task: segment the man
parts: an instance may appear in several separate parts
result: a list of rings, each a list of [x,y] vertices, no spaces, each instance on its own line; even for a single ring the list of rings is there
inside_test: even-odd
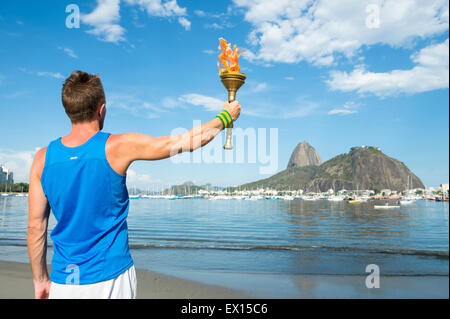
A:
[[[53,141],[47,146],[36,153],[30,173],[28,241],[28,250],[32,271],[36,298],[136,298],[136,282],[135,271],[128,247],[128,232],[126,220],[128,213],[129,201],[126,186],[126,172],[131,163],[138,160],[160,160],[185,151],[192,151],[207,144],[224,128],[239,118],[241,107],[238,102],[224,103],[222,112],[212,120],[178,136],[151,137],[143,134],[133,133],[114,135],[102,132],[106,111],[104,91],[99,76],[75,70],[65,82],[62,91],[62,103],[72,123],[72,130],[68,135]],[[54,245],[51,276],[48,275],[46,261],[48,219],[51,208],[57,221],[51,235]]]

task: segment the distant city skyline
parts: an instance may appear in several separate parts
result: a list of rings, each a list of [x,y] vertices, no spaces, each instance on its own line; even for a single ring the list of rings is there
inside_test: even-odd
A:
[[[13,172],[5,166],[0,163],[0,185],[14,184]]]
[[[41,2],[17,0],[0,2],[0,117],[0,162],[13,170],[15,182],[27,182],[29,169],[36,150],[47,145],[52,140],[70,133],[70,123],[61,104],[61,89],[64,79],[77,69],[100,74],[105,89],[107,114],[104,130],[112,133],[139,132],[154,136],[169,135],[177,128],[191,129],[195,121],[207,122],[218,113],[227,96],[218,76],[217,59],[220,36],[246,51],[240,60],[242,70],[247,76],[246,83],[236,95],[242,106],[242,115],[235,124],[236,130],[265,129],[267,133],[266,151],[270,149],[269,134],[271,128],[277,130],[277,155],[275,173],[284,170],[295,147],[300,141],[306,141],[314,147],[324,162],[357,146],[370,145],[380,147],[382,152],[405,163],[428,187],[449,182],[449,55],[449,1],[384,1],[377,5],[371,1],[349,0],[344,2],[316,1],[244,1],[240,0],[218,1],[156,0],[48,1]],[[261,162],[249,162],[247,152],[243,163],[207,163],[203,162],[179,163],[171,159],[155,162],[136,162],[129,168],[127,182],[141,188],[154,184],[180,184],[188,180],[200,185],[208,183],[219,186],[236,186],[272,176],[260,172]],[[204,149],[193,152],[192,156],[214,151],[215,141]],[[80,8],[79,28],[73,18],[74,8]],[[216,143],[223,145],[223,132]]]

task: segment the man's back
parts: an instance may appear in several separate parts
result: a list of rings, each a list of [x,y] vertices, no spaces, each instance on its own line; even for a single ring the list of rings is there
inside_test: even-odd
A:
[[[128,233],[126,219],[128,212],[128,193],[126,187],[126,176],[117,174],[110,166],[105,156],[105,145],[109,134],[99,131],[82,145],[75,147],[68,147],[63,145],[60,139],[54,140],[47,148],[44,168],[41,179],[42,187],[51,207],[57,223],[51,234],[54,245],[54,253],[52,261],[52,272],[50,277],[52,281],[61,284],[71,283],[72,277],[73,267],[77,268],[79,284],[89,284],[114,278],[133,264],[128,248]]]

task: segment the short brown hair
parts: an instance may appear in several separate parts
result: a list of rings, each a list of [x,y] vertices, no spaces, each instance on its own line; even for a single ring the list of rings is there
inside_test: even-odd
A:
[[[92,120],[97,109],[101,105],[105,103],[105,95],[101,81],[98,75],[88,73],[81,71],[74,71],[65,81],[62,91],[62,102],[66,113],[72,122],[73,123],[86,122]]]

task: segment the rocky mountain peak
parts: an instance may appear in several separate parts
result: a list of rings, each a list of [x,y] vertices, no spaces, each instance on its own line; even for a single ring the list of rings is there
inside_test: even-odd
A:
[[[305,140],[297,145],[292,154],[288,163],[287,168],[293,168],[307,166],[318,166],[322,164],[322,160],[316,150],[309,144]]]

